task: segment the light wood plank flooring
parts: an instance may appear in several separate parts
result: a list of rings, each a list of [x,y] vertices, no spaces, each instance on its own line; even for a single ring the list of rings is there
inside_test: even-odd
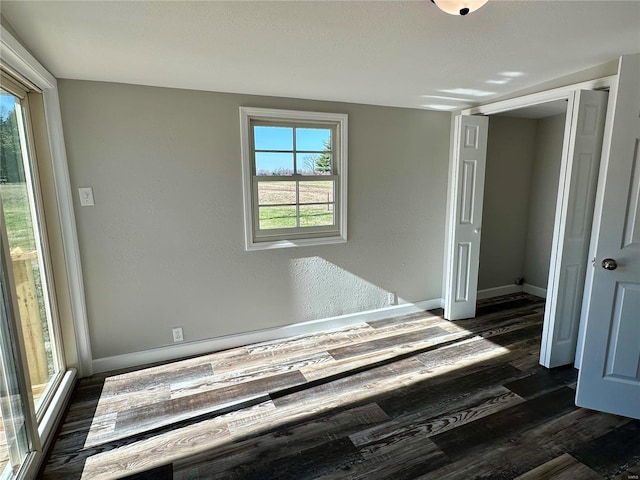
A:
[[[252,345],[147,368],[94,376],[80,381],[41,478],[46,479],[274,479],[531,479],[637,479],[640,472],[640,422],[578,408],[574,405],[576,371],[571,367],[548,370],[538,366],[544,300],[523,293],[480,302],[476,319],[448,323],[437,310],[376,321],[329,332]]]

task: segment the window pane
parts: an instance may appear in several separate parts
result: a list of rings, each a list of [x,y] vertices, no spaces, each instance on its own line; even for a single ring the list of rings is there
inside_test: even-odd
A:
[[[334,181],[301,181],[299,184],[299,202],[302,204],[316,203],[327,204],[334,202]]]
[[[259,205],[264,205],[287,204],[295,205],[296,201],[296,182],[274,182],[258,181],[258,201]]]
[[[334,212],[333,204],[329,204],[325,205],[300,205],[300,227],[321,226],[329,226],[334,224],[334,219],[333,210]]]
[[[293,166],[293,153],[275,153],[255,152],[256,175],[260,176],[287,175],[291,175],[294,173]]]
[[[331,129],[319,128],[296,128],[296,150],[301,151],[309,151],[322,152],[331,150]]]
[[[259,229],[296,228],[296,206],[281,206],[275,207],[259,207]]]
[[[256,150],[293,150],[293,127],[263,126],[255,126],[253,130],[254,132],[254,146]]]
[[[19,383],[18,364],[21,362],[14,331],[11,327],[12,322],[10,294],[6,287],[8,278],[4,264],[1,269],[3,273],[0,284],[0,383],[2,387],[0,391],[0,472],[3,472],[9,463],[14,472],[18,470],[30,449],[29,431],[25,422],[25,415],[29,414],[23,409],[27,402],[26,393]],[[0,256],[0,263],[4,263],[3,258]],[[6,478],[16,478],[12,475]]]
[[[328,175],[332,174],[332,161],[331,154],[327,153],[318,154],[308,153],[303,153],[301,154],[297,154],[296,158],[297,162],[297,173],[305,175]]]
[[[39,234],[41,230],[37,215],[37,207],[34,202],[34,187],[26,145],[25,128],[20,100],[2,90],[0,122],[0,189],[16,292],[19,308],[18,312],[25,342],[26,355],[35,406],[39,407],[42,395],[50,381],[58,371],[55,348],[53,339],[51,310],[47,280],[45,276],[42,243]]]

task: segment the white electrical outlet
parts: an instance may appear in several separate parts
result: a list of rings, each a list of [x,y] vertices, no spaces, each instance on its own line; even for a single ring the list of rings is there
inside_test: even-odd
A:
[[[173,339],[174,342],[180,342],[184,340],[183,331],[182,327],[176,327],[172,329]]]
[[[77,190],[79,191],[80,203],[81,206],[93,206],[95,205],[92,187],[81,187]]]
[[[391,305],[396,305],[397,303],[396,293],[394,292],[389,292],[388,295],[388,304]]]

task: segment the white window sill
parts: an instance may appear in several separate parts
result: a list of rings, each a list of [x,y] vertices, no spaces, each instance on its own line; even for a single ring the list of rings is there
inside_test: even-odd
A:
[[[251,242],[246,245],[246,251],[267,250],[286,248],[308,246],[326,245],[346,243],[347,239],[341,236],[334,236],[332,237],[324,237],[303,239],[291,240],[281,240],[267,241]]]

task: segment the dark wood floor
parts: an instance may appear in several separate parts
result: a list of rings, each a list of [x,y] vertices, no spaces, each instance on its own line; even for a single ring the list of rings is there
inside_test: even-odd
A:
[[[640,469],[640,421],[577,408],[574,404],[576,372],[572,367],[547,370],[537,365],[544,304],[542,300],[522,293],[480,302],[476,319],[448,323],[435,311],[367,323],[320,334],[257,344],[148,368],[81,379],[41,479],[126,479],[440,479],[639,479]]]

